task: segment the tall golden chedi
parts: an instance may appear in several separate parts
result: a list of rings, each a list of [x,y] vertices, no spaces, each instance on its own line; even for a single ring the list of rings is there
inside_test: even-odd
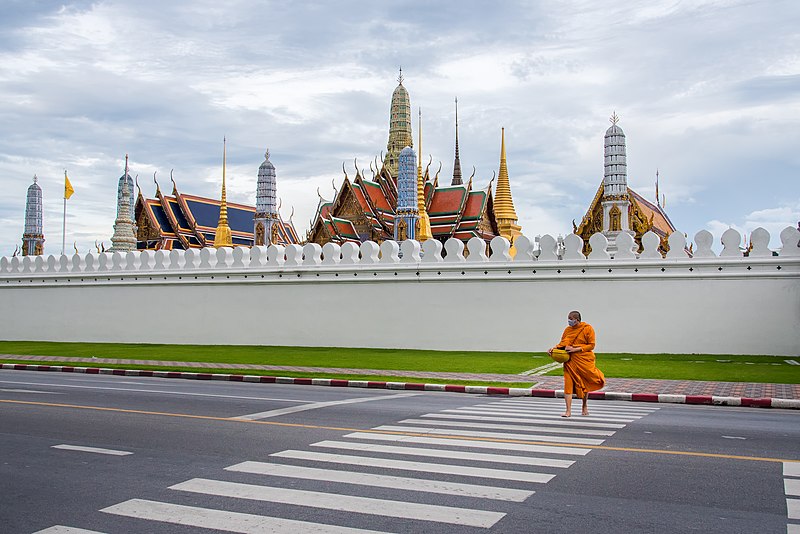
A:
[[[219,219],[214,238],[214,247],[229,247],[233,246],[230,226],[228,226],[226,192],[226,140],[224,137],[223,145],[222,187],[220,208],[219,215]]]
[[[430,219],[426,209],[425,186],[425,182],[422,171],[422,126],[421,109],[419,110],[418,133],[418,149],[419,153],[417,171],[418,206],[419,216],[418,222],[419,227],[416,238],[419,242],[423,242],[433,237],[430,223]]]
[[[513,246],[517,236],[521,235],[521,226],[516,223],[518,219],[514,206],[511,192],[506,159],[506,152],[504,138],[504,128],[501,129],[501,148],[500,165],[494,201],[494,208],[496,216],[499,234],[510,241],[512,245],[512,253],[516,251]]]
[[[390,111],[390,124],[389,137],[387,145],[387,153],[384,159],[384,166],[390,173],[392,177],[397,177],[399,156],[400,152],[407,146],[413,148],[410,99],[407,91],[403,84],[402,68],[399,73],[398,84],[392,95]]]

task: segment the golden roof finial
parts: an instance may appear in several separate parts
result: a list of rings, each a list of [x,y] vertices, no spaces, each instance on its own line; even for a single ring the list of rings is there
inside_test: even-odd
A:
[[[419,108],[418,135],[418,147],[419,153],[417,173],[418,172],[417,180],[418,200],[419,230],[417,237],[417,241],[423,242],[433,237],[430,224],[430,220],[426,210],[425,193],[425,182],[423,178],[421,163],[422,155],[422,127],[421,108]]]
[[[219,220],[214,239],[214,245],[216,248],[223,247],[229,247],[233,245],[230,227],[228,226],[226,192],[226,139],[224,136],[223,141],[223,155],[222,178],[222,185]]]
[[[520,227],[516,224],[518,219],[514,207],[507,167],[506,156],[506,151],[504,137],[504,127],[501,130],[501,148],[500,165],[495,193],[494,206],[495,216],[498,223],[498,229],[501,235],[506,238],[513,244],[515,238],[520,232]]]

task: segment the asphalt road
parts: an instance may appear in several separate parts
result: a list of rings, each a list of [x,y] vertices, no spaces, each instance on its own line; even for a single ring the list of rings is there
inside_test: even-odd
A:
[[[800,460],[800,413],[793,411],[596,401],[589,417],[560,418],[564,401],[370,389],[177,380],[0,370],[0,533],[149,532],[262,532],[434,532],[467,534],[481,532],[800,532],[800,465],[783,460]]]

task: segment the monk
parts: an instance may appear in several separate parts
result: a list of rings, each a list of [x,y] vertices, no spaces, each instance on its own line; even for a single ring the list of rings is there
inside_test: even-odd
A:
[[[570,359],[563,364],[564,384],[564,397],[566,405],[566,409],[562,417],[571,417],[572,394],[575,393],[582,401],[582,415],[588,416],[588,392],[599,390],[605,386],[605,378],[603,374],[595,365],[596,358],[593,352],[595,345],[595,333],[593,327],[587,323],[581,321],[581,314],[577,311],[571,311],[568,315],[568,326],[563,332],[561,341],[555,348],[563,349],[570,354]],[[547,351],[552,354],[553,347]]]

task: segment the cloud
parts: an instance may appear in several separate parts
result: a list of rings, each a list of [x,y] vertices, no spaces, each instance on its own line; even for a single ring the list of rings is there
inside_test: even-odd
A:
[[[726,229],[730,223],[749,233],[758,224],[770,230],[796,222],[800,144],[800,36],[792,23],[800,14],[800,5],[789,0],[771,2],[769,8],[743,1],[600,4],[586,0],[554,3],[505,2],[491,6],[475,1],[435,4],[417,0],[396,4],[357,1],[284,3],[237,0],[221,4],[210,0],[132,3],[68,1],[65,5],[12,1],[0,22],[0,202],[0,254],[10,253],[21,238],[26,188],[35,172],[44,191],[46,252],[60,250],[62,172],[68,168],[77,192],[68,205],[68,235],[84,249],[112,234],[117,182],[127,152],[145,195],[153,195],[153,171],[164,188],[171,168],[181,191],[210,197],[219,195],[222,136],[227,136],[231,200],[253,203],[257,169],[268,146],[278,174],[278,191],[287,217],[292,205],[301,234],[317,204],[316,188],[329,197],[342,180],[342,161],[351,176],[354,157],[363,169],[387,146],[389,100],[401,64],[414,109],[423,108],[425,154],[432,154],[434,171],[442,161],[442,181],[453,173],[454,99],[458,95],[461,161],[466,176],[476,166],[475,186],[484,187],[499,166],[500,128],[505,127],[511,185],[523,229],[532,235],[566,233],[585,211],[603,177],[603,134],[615,109],[628,138],[629,185],[652,199],[657,168],[671,220],[691,236],[700,228]]]

